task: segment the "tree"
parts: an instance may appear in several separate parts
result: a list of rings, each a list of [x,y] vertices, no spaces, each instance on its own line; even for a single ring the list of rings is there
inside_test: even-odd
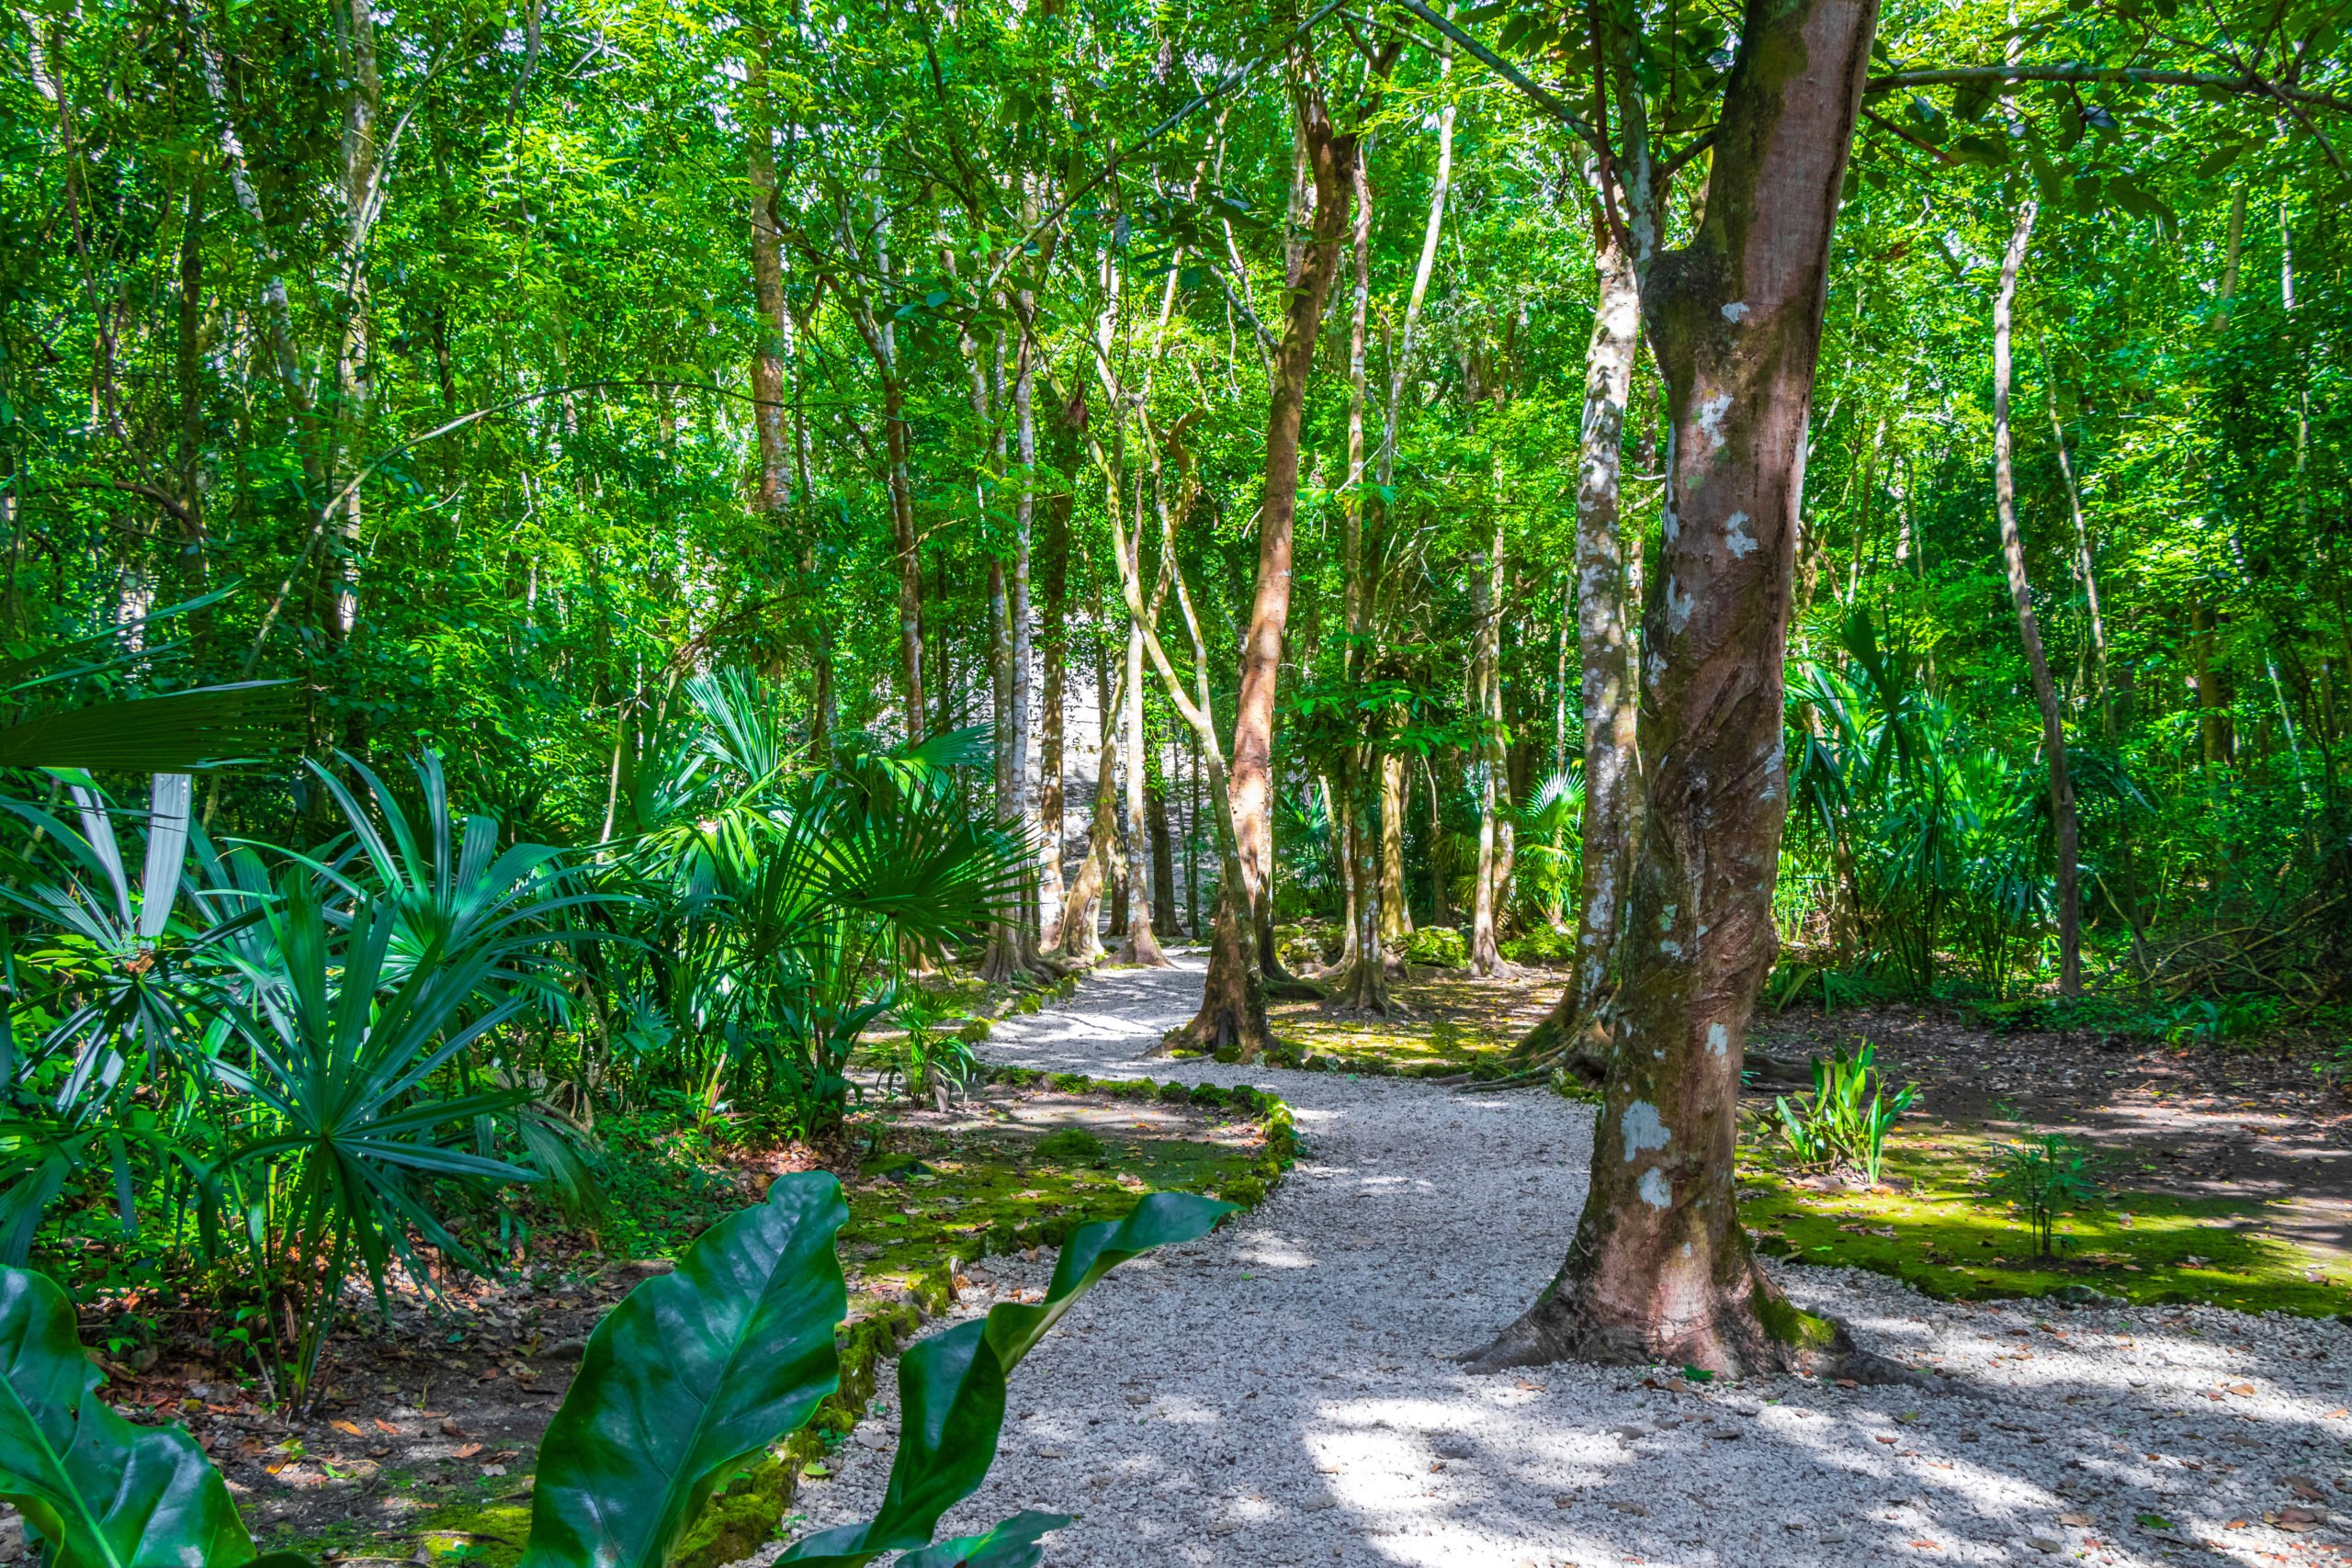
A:
[[[1674,423],[1660,589],[1645,616],[1641,747],[1648,764],[1644,837],[1634,865],[1621,996],[1584,1211],[1566,1261],[1542,1297],[1470,1362],[1485,1369],[1577,1357],[1753,1371],[1812,1368],[1848,1349],[1841,1331],[1792,1308],[1759,1268],[1736,1214],[1732,1162],[1742,1047],[1750,1014],[1776,947],[1770,906],[1787,797],[1781,692],[1806,425],[1822,329],[1831,232],[1877,18],[1872,0],[1758,0],[1747,8],[1714,134],[1705,215],[1689,245],[1657,257],[1643,302]]]

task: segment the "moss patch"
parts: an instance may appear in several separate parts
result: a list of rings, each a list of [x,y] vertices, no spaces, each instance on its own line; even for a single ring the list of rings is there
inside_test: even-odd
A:
[[[2251,1200],[2188,1197],[2109,1187],[2098,1199],[2060,1213],[2053,1257],[2039,1258],[2026,1217],[1981,1194],[2001,1140],[1974,1133],[1902,1133],[1890,1140],[1884,1168],[1890,1183],[1878,1191],[1818,1190],[1742,1148],[1742,1214],[1761,1252],[1799,1261],[1863,1268],[1893,1276],[1938,1299],[1980,1300],[2088,1291],[2143,1304],[2210,1304],[2247,1312],[2282,1311],[2319,1318],[2352,1314],[2352,1269],[2322,1269],[2306,1251],[2267,1232],[2266,1204]],[[2095,1156],[2111,1174],[2123,1160]]]
[[[1091,1080],[1080,1076],[1006,1073],[999,1085],[1069,1096],[1089,1117],[1088,1125],[1055,1128],[1015,1122],[953,1129],[902,1124],[885,1133],[891,1152],[865,1163],[848,1194],[852,1216],[841,1237],[865,1296],[888,1297],[947,1262],[1060,1244],[1081,1224],[1123,1216],[1139,1197],[1154,1191],[1201,1191],[1247,1204],[1261,1201],[1290,1160],[1288,1111],[1270,1097],[1204,1085]],[[1163,1113],[1119,1112],[1120,1104],[1139,1100],[1212,1112],[1205,1126],[1170,1123]]]

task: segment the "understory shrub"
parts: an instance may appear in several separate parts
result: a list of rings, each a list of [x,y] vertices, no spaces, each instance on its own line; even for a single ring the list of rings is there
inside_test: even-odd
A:
[[[832,1175],[816,1171],[779,1177],[764,1202],[716,1224],[681,1258],[674,1273],[643,1280],[597,1325],[540,1449],[522,1568],[662,1568],[719,1488],[743,1465],[808,1423],[841,1382],[836,1329],[847,1314],[847,1292],[834,1242],[848,1212]],[[133,1427],[99,1396],[100,1372],[83,1356],[72,1302],[51,1280],[28,1270],[0,1267],[0,1361],[7,1396],[0,1422],[0,1498],[18,1508],[45,1568],[114,1568],[123,1563],[172,1562],[182,1568],[241,1568],[255,1552],[224,1481],[183,1427]],[[986,1562],[992,1568],[1032,1568],[1042,1560],[1041,1536],[1073,1520],[1028,1509],[979,1535],[931,1546],[939,1517],[982,1485],[996,1451],[1010,1373],[1085,1291],[1115,1266],[1150,1248],[1198,1239],[1235,1206],[1189,1194],[1152,1193],[1122,1219],[1076,1228],[1039,1305],[1005,1304],[916,1344],[899,1359],[899,1408],[907,1413],[879,1515],[800,1540],[778,1562],[855,1568],[893,1551],[902,1568]],[[307,1568],[294,1554],[273,1554],[259,1568]]]
[[[1402,954],[1408,963],[1443,968],[1461,967],[1466,961],[1466,944],[1461,932],[1453,928],[1430,925],[1417,930],[1407,939]]]
[[[1530,964],[1567,962],[1574,957],[1575,939],[1573,931],[1545,925],[1501,944],[1500,952],[1507,960],[1516,964]]]

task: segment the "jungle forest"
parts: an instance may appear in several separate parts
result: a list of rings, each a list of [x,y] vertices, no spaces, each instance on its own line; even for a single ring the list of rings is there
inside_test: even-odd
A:
[[[1447,1565],[2316,1562],[2352,1546],[2352,9],[2341,0],[16,0],[0,28],[0,1557],[40,1568]]]

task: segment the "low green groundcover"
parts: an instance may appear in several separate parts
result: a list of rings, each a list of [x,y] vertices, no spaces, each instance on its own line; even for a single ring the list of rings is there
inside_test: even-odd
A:
[[[2311,1317],[2352,1314],[2352,1267],[2323,1268],[2309,1252],[2267,1231],[2267,1204],[2252,1199],[2195,1198],[2109,1187],[2098,1199],[2060,1212],[2052,1257],[2040,1257],[2026,1217],[1981,1195],[1999,1139],[1947,1131],[1891,1140],[1884,1167],[1888,1189],[1876,1191],[1816,1190],[1743,1149],[1741,1216],[1763,1253],[1805,1262],[1860,1267],[1897,1278],[1933,1297],[1963,1301],[2089,1292],[2145,1304],[2210,1304],[2248,1312],[2282,1311]]]

